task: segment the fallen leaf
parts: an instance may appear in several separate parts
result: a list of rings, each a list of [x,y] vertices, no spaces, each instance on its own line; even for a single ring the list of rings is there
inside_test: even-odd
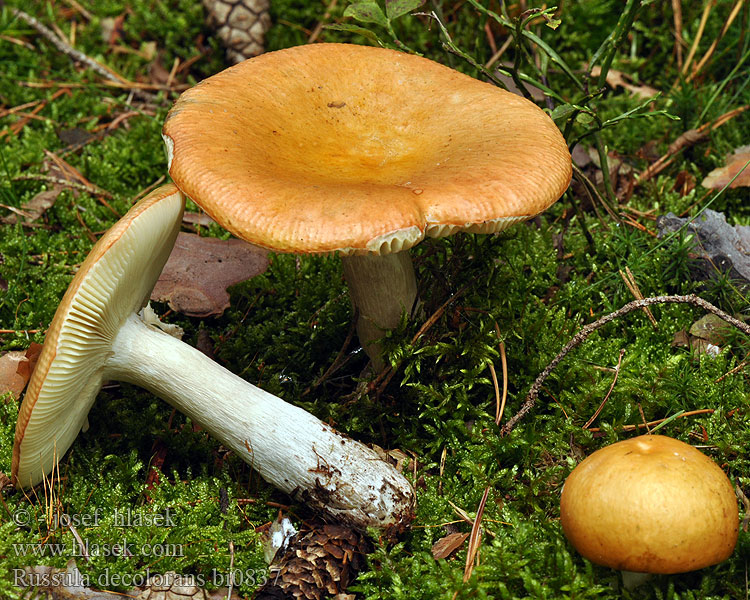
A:
[[[690,347],[690,338],[688,332],[683,329],[675,333],[671,345],[673,347]]]
[[[101,40],[111,46],[113,46],[121,39],[124,32],[123,26],[126,15],[126,13],[124,12],[116,17],[108,17],[104,18],[100,21],[101,35]]]
[[[25,388],[36,364],[36,362],[41,351],[42,345],[37,343],[32,343],[28,349],[24,351],[10,351],[0,356],[0,395],[10,392],[14,398],[18,398]]]
[[[498,79],[505,85],[508,91],[517,95],[523,96],[523,94],[514,81],[512,77],[496,71],[494,76]],[[524,84],[532,98],[537,101],[543,101],[546,97],[544,92],[529,82],[524,82]],[[510,71],[514,66],[512,62],[504,61],[500,63],[503,68]]]
[[[157,438],[153,443],[151,453],[152,457],[149,466],[149,471],[145,483],[147,490],[152,489],[160,484],[160,476],[167,454],[168,449],[162,440]],[[149,502],[153,500],[146,491],[146,497]]]
[[[613,69],[609,69],[606,76],[606,81],[608,85],[614,89],[620,87],[628,91],[632,94],[644,98],[652,98],[660,91],[648,85],[632,83],[632,78],[628,75],[620,71]],[[601,72],[600,66],[595,66],[591,72],[592,77],[597,78]]]
[[[445,536],[434,543],[431,550],[434,560],[446,559],[449,557],[461,547],[469,536],[469,533],[453,533]]]
[[[16,224],[20,215],[28,223],[36,221],[50,208],[54,205],[61,192],[66,189],[65,181],[72,181],[76,179],[85,184],[89,183],[79,172],[60,158],[46,150],[47,155],[41,164],[41,169],[50,179],[51,183],[47,183],[48,188],[40,192],[18,209],[10,208],[14,214],[0,218],[0,223],[9,224]]]
[[[84,145],[96,137],[89,132],[79,127],[75,127],[73,128],[59,131],[58,134],[59,139],[68,145]]]
[[[215,360],[214,349],[214,345],[212,340],[207,329],[200,329],[197,335],[196,348],[204,354],[213,360]]]
[[[715,345],[723,344],[726,340],[726,336],[732,331],[732,326],[715,314],[710,313],[705,315],[691,325],[689,331],[690,335]]]
[[[750,186],[750,167],[744,168],[746,164],[750,159],[750,146],[743,146],[738,148],[731,154],[726,156],[726,165],[710,172],[702,182],[702,186],[709,189],[717,189],[725,187],[731,181],[730,188]],[[732,181],[735,176],[737,177]]]
[[[164,85],[170,80],[170,70],[163,65],[160,58],[159,58],[149,64],[149,77],[151,81],[158,84]]]
[[[171,309],[189,316],[202,317],[221,315],[229,306],[229,294],[225,291],[229,286],[248,279],[265,271],[269,263],[267,251],[237,239],[221,240],[214,238],[203,238],[198,235],[180,232],[170,257],[151,294],[151,300],[168,303]]]
[[[673,188],[673,191],[677,191],[682,198],[687,195],[695,188],[696,184],[695,177],[687,171],[683,170],[677,174]]]
[[[20,362],[17,369],[17,373],[27,381],[33,372],[42,349],[44,345],[34,342],[32,342],[25,352],[25,356],[26,360]]]
[[[739,288],[746,290],[750,283],[750,226],[738,225],[732,226],[727,223],[725,215],[706,208],[698,217],[680,218],[671,213],[657,217],[658,237],[662,238],[678,231],[684,230],[685,236],[692,235],[692,246],[689,253],[692,260],[690,264],[690,274],[693,280],[704,281],[716,278],[719,273],[725,273]]]
[[[26,361],[25,351],[10,351],[0,356],[0,396],[9,392],[17,399],[25,387],[28,380],[17,372],[19,364]]]
[[[53,184],[52,188],[40,192],[29,201],[23,204],[20,210],[17,214],[12,214],[2,218],[0,221],[5,224],[15,224],[18,220],[18,216],[22,216],[26,222],[33,222],[40,218],[47,210],[53,206],[58,196],[64,188],[58,184]]]

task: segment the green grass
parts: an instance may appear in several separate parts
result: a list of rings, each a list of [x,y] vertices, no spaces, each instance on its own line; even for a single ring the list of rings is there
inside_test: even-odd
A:
[[[495,396],[489,364],[500,374],[499,328],[508,361],[509,399],[505,420],[519,408],[533,380],[581,326],[633,300],[617,271],[629,266],[644,295],[696,292],[732,314],[747,315],[748,297],[725,279],[705,286],[689,280],[690,253],[678,239],[664,243],[628,225],[618,225],[598,206],[602,219],[578,196],[579,215],[567,195],[539,219],[498,236],[460,236],[423,242],[414,253],[424,311],[384,340],[397,373],[380,396],[356,394],[366,359],[349,347],[345,364],[329,378],[319,381],[344,344],[353,317],[336,257],[274,256],[269,271],[232,289],[232,307],[220,318],[201,320],[172,315],[193,345],[201,328],[209,332],[219,363],[265,389],[299,405],[360,440],[402,450],[416,458],[417,520],[395,544],[376,538],[376,549],[354,589],[361,599],[524,598],[744,598],[750,537],[742,530],[734,556],[722,564],[685,575],[659,577],[633,592],[620,591],[618,574],[582,559],[564,539],[557,517],[561,485],[583,455],[630,435],[621,426],[680,412],[711,407],[714,413],[670,421],[660,432],[700,446],[750,495],[750,426],[746,407],[750,385],[744,370],[715,382],[746,357],[750,341],[735,334],[717,358],[699,357],[671,345],[674,334],[703,315],[689,306],[654,306],[658,330],[638,311],[607,325],[566,358],[547,381],[537,407],[504,439],[494,424]],[[258,526],[272,519],[290,499],[268,487],[245,465],[156,398],[125,384],[106,387],[91,412],[91,427],[61,460],[62,485],[54,492],[67,514],[101,514],[97,525],[77,529],[89,543],[111,548],[125,537],[134,548],[173,544],[181,556],[101,556],[76,562],[92,578],[173,571],[206,576],[229,571],[229,540],[236,548],[233,567],[246,574],[265,574]],[[0,139],[0,203],[18,208],[45,188],[45,183],[17,177],[44,173],[45,149],[63,155],[65,132],[78,128],[91,132],[127,111],[139,113],[102,137],[62,156],[90,181],[111,193],[110,207],[123,215],[136,195],[166,173],[159,128],[175,94],[160,92],[150,107],[101,82],[101,77],[72,63],[28,27],[13,19],[6,7],[0,19],[0,110],[42,100],[48,103],[17,132]],[[730,74],[749,44],[747,11],[729,29],[712,60],[693,83],[675,85],[671,3],[652,3],[640,10],[632,30],[614,55],[612,67],[664,92],[650,107],[677,116],[633,119],[601,131],[601,142],[639,171],[648,165],[636,153],[650,141],[661,154],[678,135],[750,101],[746,65]],[[0,224],[0,277],[9,287],[0,297],[0,323],[1,350],[22,349],[39,342],[76,268],[98,236],[118,219],[95,195],[66,189],[34,227]],[[201,3],[185,0],[83,2],[94,17],[89,23],[63,2],[11,3],[69,34],[71,18],[77,19],[76,48],[133,80],[148,80],[149,61],[132,53],[116,52],[101,39],[102,21],[126,13],[120,45],[135,50],[153,41],[162,67],[203,54],[177,81],[188,86],[225,67],[222,51],[205,26]],[[700,185],[683,197],[673,190],[678,172],[687,171],[699,181],[735,147],[749,143],[750,113],[745,112],[684,153],[659,176],[639,186],[623,205],[641,211],[696,213],[709,203],[732,223],[750,224],[750,205],[742,188],[707,197]],[[0,506],[0,598],[12,597],[13,568],[34,563],[64,565],[70,555],[40,558],[20,555],[13,544],[74,543],[70,529],[47,530],[43,502],[6,489],[3,498],[10,514],[33,514],[31,524],[19,527]],[[532,27],[577,74],[617,24],[623,2],[564,2],[559,28]],[[434,561],[429,550],[451,524],[468,533],[452,505],[474,515],[485,488],[490,486],[479,565],[463,584],[465,546],[450,560]],[[438,13],[455,46],[481,65],[492,55],[484,29],[489,18],[465,3],[435,1],[422,8]],[[328,3],[272,0],[274,25],[268,36],[269,50],[305,43]],[[416,51],[477,77],[482,73],[442,45],[440,29],[429,17],[405,16],[392,24],[399,41]],[[568,102],[584,106],[606,121],[641,103],[620,89],[585,99],[561,68],[544,66],[547,85]],[[122,528],[114,520],[114,508],[173,514],[174,527]],[[8,474],[18,402],[0,403],[0,470]],[[711,12],[696,60],[717,36],[732,4],[721,1]],[[156,439],[167,448],[161,483],[150,491],[144,486]],[[581,429],[607,393],[621,348],[625,351],[617,383],[592,432]],[[691,44],[703,7],[683,2],[684,35]],[[434,325],[413,345],[410,341],[433,311],[461,290]],[[366,43],[365,37],[324,29],[321,40]],[[569,140],[589,131],[592,122],[580,118],[569,126]],[[342,2],[332,10],[332,21],[351,25]],[[0,117],[0,132],[16,123],[20,115]],[[508,33],[493,22],[490,28],[500,45]],[[394,44],[385,29],[368,25],[385,43]],[[255,586],[248,575],[238,589],[249,596]],[[226,514],[219,507],[223,489],[231,500]],[[308,514],[296,504],[292,515],[298,522]],[[523,62],[522,71],[536,78],[539,74]],[[208,233],[227,236],[216,226]]]

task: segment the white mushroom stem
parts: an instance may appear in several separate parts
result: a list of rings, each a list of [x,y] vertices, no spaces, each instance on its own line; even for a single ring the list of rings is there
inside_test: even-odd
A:
[[[650,573],[636,572],[625,570],[621,571],[624,589],[631,591],[653,578],[653,574]]]
[[[404,314],[410,315],[417,296],[417,286],[411,258],[408,249],[395,253],[383,255],[358,255],[342,256],[342,263],[344,276],[348,284],[351,298],[359,313],[357,324],[357,331],[360,342],[373,363],[375,370],[380,371],[384,365],[381,345],[377,342],[386,332],[398,326]]]
[[[256,387],[225,369],[192,347],[147,324],[137,315],[131,315],[121,327],[112,346],[112,354],[106,364],[104,377],[132,383],[144,387],[188,416],[253,467],[271,484],[306,503],[356,527],[398,527],[408,523],[413,513],[414,495],[410,484],[391,466],[362,444],[342,435],[310,414]]]

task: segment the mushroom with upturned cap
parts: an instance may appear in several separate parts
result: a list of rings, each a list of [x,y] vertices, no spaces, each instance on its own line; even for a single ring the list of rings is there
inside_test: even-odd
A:
[[[566,142],[552,120],[532,102],[427,59],[387,49],[344,44],[314,44],[267,53],[220,72],[182,94],[169,113],[163,128],[171,176],[178,187],[219,223],[239,238],[278,252],[311,253],[340,252],[352,300],[359,310],[358,331],[360,342],[378,367],[383,364],[376,340],[398,324],[404,312],[410,313],[418,292],[408,249],[427,237],[444,237],[459,231],[492,234],[541,213],[561,196],[570,182],[572,167]]]
[[[12,458],[12,480],[23,489],[40,483],[71,445],[82,426],[104,380],[118,380],[140,385],[179,409],[257,470],[269,483],[320,511],[354,527],[402,528],[413,518],[414,492],[406,479],[368,447],[345,436],[306,412],[256,387],[217,364],[197,350],[161,330],[158,320],[139,310],[147,300],[176,240],[184,208],[184,197],[173,184],[161,187],[139,202],[99,240],[77,272],[55,314],[19,412]]]
[[[691,571],[721,562],[732,554],[738,537],[738,508],[733,488],[724,472],[709,458],[693,447],[675,439],[658,435],[645,435],[610,445],[591,454],[574,469],[565,482],[561,498],[560,512],[563,531],[576,550],[592,562],[627,572],[669,574]]]

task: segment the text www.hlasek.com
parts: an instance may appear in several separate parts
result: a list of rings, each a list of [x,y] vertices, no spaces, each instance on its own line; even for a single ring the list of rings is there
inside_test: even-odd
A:
[[[112,544],[106,544],[90,543],[88,539],[80,543],[75,541],[70,544],[47,543],[43,544],[33,543],[14,543],[13,545],[16,556],[52,557],[58,556],[81,557],[131,557],[135,555],[157,557],[184,557],[182,544],[147,544],[135,545],[124,539],[120,543]]]

